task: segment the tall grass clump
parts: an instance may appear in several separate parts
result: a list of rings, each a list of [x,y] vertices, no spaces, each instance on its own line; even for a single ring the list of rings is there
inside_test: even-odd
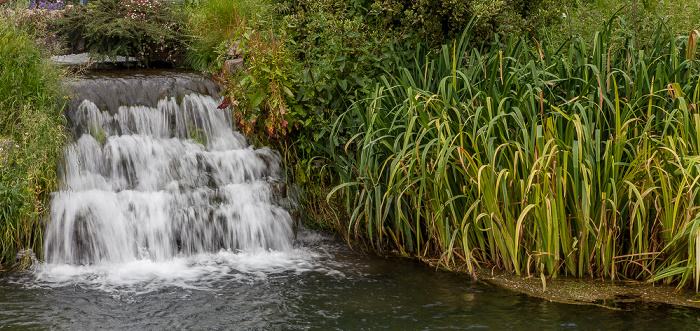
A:
[[[265,30],[271,27],[265,25],[274,25],[272,5],[270,1],[238,0],[232,1],[201,0],[188,5],[192,12],[187,19],[186,28],[186,33],[189,40],[185,57],[186,64],[195,69],[206,71],[221,69],[222,61],[226,59],[226,54],[233,43],[243,37],[246,32],[255,29]]]
[[[42,225],[47,214],[47,196],[57,187],[57,161],[66,138],[64,130],[65,121],[61,112],[63,103],[58,83],[61,74],[44,60],[31,36],[9,21],[3,20],[0,24],[0,119],[0,202],[0,266],[13,263],[19,252],[29,250],[41,252]],[[22,263],[27,264],[30,254],[26,254]]]
[[[332,159],[343,182],[331,194],[344,194],[350,219],[345,226],[349,239],[370,249],[429,259],[448,268],[464,268],[473,273],[480,266],[498,267],[518,275],[563,276],[661,281],[681,285],[700,284],[700,203],[700,112],[700,71],[697,56],[698,31],[678,37],[667,32],[662,24],[647,44],[637,46],[632,37],[613,34],[611,21],[587,43],[581,37],[558,49],[512,36],[504,45],[481,49],[474,47],[467,31],[461,39],[442,47],[438,55],[420,49],[393,74],[380,78],[366,98],[355,104],[335,122],[332,136],[345,129],[348,139]]]

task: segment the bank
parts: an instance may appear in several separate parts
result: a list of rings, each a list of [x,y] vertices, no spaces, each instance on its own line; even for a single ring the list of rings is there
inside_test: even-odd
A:
[[[694,291],[687,289],[677,289],[667,285],[653,285],[645,282],[633,281],[614,281],[566,278],[553,279],[546,279],[544,287],[541,277],[521,277],[499,271],[492,273],[487,270],[482,270],[478,273],[483,281],[507,289],[555,302],[575,304],[593,305],[611,309],[620,309],[624,310],[633,309],[645,303],[675,305],[696,308],[700,308],[700,301]]]

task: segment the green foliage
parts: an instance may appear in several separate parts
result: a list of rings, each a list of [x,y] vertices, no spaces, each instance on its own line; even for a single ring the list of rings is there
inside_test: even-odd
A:
[[[90,132],[98,143],[101,145],[103,145],[107,139],[107,136],[105,132],[101,126],[98,126],[94,125],[96,126],[91,126]]]
[[[64,127],[65,120],[62,115],[61,93],[58,82],[61,73],[45,62],[32,37],[9,21],[0,20],[0,118],[4,119],[0,123],[0,265],[12,262],[19,251],[30,249],[37,253],[41,253],[41,235],[42,223],[47,215],[46,203],[49,195],[57,186],[57,162],[66,138]]]
[[[305,184],[303,193],[299,198],[300,208],[303,212],[302,219],[303,223],[306,228],[335,233],[344,236],[346,231],[344,227],[340,226],[347,217],[343,203],[342,197],[336,197],[327,202],[326,197],[332,188],[321,181],[316,180]],[[303,174],[296,178],[304,176]]]
[[[210,55],[198,56],[200,67],[220,69],[225,60],[241,56],[247,63],[236,75],[217,74],[242,128],[269,137],[288,137],[273,142],[285,149],[288,172],[308,189],[302,204],[307,218],[331,228],[366,248],[436,261],[446,267],[473,270],[482,265],[495,266],[517,273],[555,277],[562,275],[661,280],[685,286],[691,279],[700,286],[698,199],[698,103],[700,87],[696,46],[699,34],[676,38],[667,26],[654,24],[647,14],[669,3],[636,2],[632,16],[618,15],[598,32],[589,32],[594,21],[579,23],[589,37],[568,39],[572,8],[601,17],[591,6],[606,3],[611,15],[618,9],[604,1],[567,3],[558,0],[526,1],[295,0],[267,6],[264,13],[281,14],[283,25],[265,28],[260,17],[236,13],[236,1],[229,4],[237,17],[231,27],[217,30],[211,40],[196,46]],[[334,180],[337,184],[324,204],[317,200]],[[197,30],[197,35],[209,37],[208,31],[227,24],[218,24]],[[344,202],[349,221],[337,209]]]
[[[94,0],[89,2],[87,7],[79,6],[72,10],[66,11],[65,17],[56,21],[56,30],[67,39],[69,46],[73,46],[82,40],[90,53],[96,56],[105,56],[109,57],[122,56],[135,58],[139,63],[146,64],[154,60],[178,62],[179,52],[182,48],[183,35],[180,28],[183,13],[175,8],[171,1],[164,0]]]
[[[222,50],[221,46],[239,38],[245,30],[246,24],[246,18],[240,15],[236,6],[237,1],[205,1],[197,5],[193,5],[194,9],[193,14],[189,16],[186,27],[189,38],[188,46],[185,61],[192,68],[205,71],[210,69],[213,64],[215,72],[220,70],[223,64],[221,61],[217,61],[219,55],[218,51]],[[223,48],[225,52],[228,47]]]
[[[541,1],[516,4],[500,1],[499,8],[488,7],[488,1],[432,1],[426,2],[357,0],[349,1],[327,0],[291,0],[279,3],[255,2],[257,10],[246,12],[240,8],[251,8],[251,1],[236,1],[226,2],[202,1],[194,10],[188,22],[188,33],[192,38],[188,48],[187,62],[196,69],[212,71],[224,90],[224,106],[230,105],[240,128],[255,142],[274,145],[284,151],[288,173],[307,188],[307,200],[301,199],[306,215],[337,215],[338,200],[329,204],[310,200],[321,195],[332,180],[321,175],[327,165],[321,160],[343,147],[353,134],[349,126],[337,126],[335,132],[330,132],[338,117],[383,74],[396,71],[399,64],[405,67],[419,67],[421,62],[407,61],[416,49],[427,52],[446,39],[457,35],[469,22],[475,7],[485,15],[479,22],[483,39],[492,38],[488,33],[513,31],[517,27],[505,27],[506,23],[520,28],[539,27],[552,17],[553,1]],[[234,58],[245,59],[244,69],[231,74],[224,70],[225,61]],[[421,10],[437,21],[425,20],[413,14]],[[267,23],[280,20],[281,26]],[[445,16],[449,24],[443,25],[441,21]],[[404,6],[397,12],[398,5]],[[282,19],[269,19],[276,16]]]
[[[230,1],[203,0],[199,1],[192,1],[187,8],[193,12],[187,19],[186,32],[189,38],[188,47],[185,60],[190,67],[200,70],[217,72],[222,69],[223,61],[227,59],[226,53],[233,42],[241,38],[245,32],[251,29],[257,31],[263,31],[274,28],[275,24],[273,8],[269,1],[242,0]]]
[[[294,95],[292,91],[294,82],[293,64],[283,41],[270,34],[263,34],[255,31],[245,33],[239,46],[246,62],[246,70],[231,74],[225,71],[219,80],[226,88],[224,92],[225,102],[229,102],[235,107],[234,114],[238,126],[248,135],[262,130],[270,138],[286,135],[288,123],[297,123],[299,114],[289,110],[290,104],[294,103]]]
[[[15,2],[10,10],[0,10],[0,19],[6,20],[23,29],[42,46],[40,48],[43,54],[59,54],[62,50],[63,46],[59,39],[54,34],[52,23],[55,18],[60,14],[56,11],[46,11],[32,10],[28,9],[28,3]]]
[[[417,41],[422,42],[432,47],[438,47],[449,40],[457,38],[468,25],[472,17],[478,17],[477,23],[472,27],[472,34],[477,42],[490,41],[495,33],[507,34],[524,32],[529,35],[550,24],[554,23],[561,14],[557,12],[556,7],[560,6],[561,1],[553,0],[519,1],[493,0],[471,0],[467,1],[445,0],[388,0],[373,2],[372,11],[376,16],[386,18],[386,28],[397,30],[409,35]]]
[[[56,74],[46,72],[51,68],[43,63],[43,59],[31,36],[10,22],[3,20],[0,32],[0,70],[0,79],[2,83],[0,87],[0,113],[3,119],[0,123],[0,132],[5,133],[13,132],[15,128],[21,125],[22,113],[25,105],[31,104],[39,108],[50,108],[58,95],[57,91],[43,88],[56,83]]]
[[[242,0],[228,2],[204,1],[194,7],[188,23],[188,34],[192,37],[188,47],[187,62],[194,68],[214,71],[225,90],[226,103],[230,102],[240,125],[249,133],[258,132],[270,137],[290,135],[303,160],[319,155],[313,146],[328,137],[331,124],[340,113],[356,100],[356,94],[385,72],[394,70],[397,63],[417,46],[416,40],[429,40],[431,46],[461,32],[475,10],[485,15],[479,22],[499,29],[485,29],[485,34],[495,31],[509,31],[516,28],[504,28],[509,19],[493,20],[509,10],[517,13],[518,19],[525,22],[530,19],[544,25],[547,5],[555,2],[547,0],[514,4],[502,1],[430,1],[426,2],[357,0],[351,1],[325,0],[320,1],[292,0],[277,3]],[[245,70],[231,76],[223,70],[225,60],[241,57],[246,61]],[[251,36],[269,41],[258,47],[251,43]],[[243,53],[245,48],[255,49],[259,56]],[[418,12],[425,12],[431,19],[415,16]],[[231,46],[241,44],[239,51]],[[253,130],[257,124],[264,130]],[[289,98],[288,91],[294,93],[294,98]],[[519,24],[517,28],[521,28],[530,23]],[[257,51],[269,47],[269,51]]]
[[[611,21],[592,41],[592,49],[579,37],[561,52],[528,44],[525,38],[512,38],[505,45],[480,51],[469,46],[469,34],[457,42],[444,46],[438,55],[419,51],[412,62],[422,63],[381,78],[369,93],[335,122],[333,136],[346,129],[345,153],[335,152],[332,163],[343,181],[332,193],[342,193],[348,203],[349,222],[344,224],[348,238],[369,248],[435,260],[447,268],[465,268],[471,272],[480,265],[495,266],[519,274],[569,275],[579,277],[650,279],[686,285],[691,278],[699,287],[700,215],[696,206],[700,203],[700,158],[700,116],[696,113],[700,96],[700,72],[696,47],[700,34],[677,38],[659,28],[648,46],[639,50],[630,36],[623,39],[613,38]]]
[[[298,131],[297,142],[299,148],[307,155],[311,154],[312,145],[328,136],[330,125],[338,112],[348,107],[355,99],[355,92],[370,83],[372,78],[380,75],[388,68],[392,67],[396,54],[392,48],[397,41],[391,32],[381,29],[376,29],[369,25],[370,17],[363,5],[367,5],[366,1],[340,2],[332,0],[320,1],[301,0],[296,2],[291,14],[285,16],[284,21],[287,28],[287,37],[292,40],[289,44],[298,61],[297,69],[299,73],[296,98],[297,104],[293,109],[298,115],[299,121],[293,124]]]
[[[188,134],[188,138],[197,143],[206,146],[208,142],[208,138],[206,133],[204,130],[200,129],[193,125],[189,125],[187,130]],[[96,139],[101,145],[106,137],[104,131],[100,127]]]
[[[641,0],[604,0],[588,1],[576,0],[563,3],[559,8],[561,20],[540,31],[538,39],[547,41],[553,45],[560,45],[569,40],[569,36],[580,37],[587,41],[591,41],[596,31],[609,18],[618,15],[619,19],[611,27],[617,35],[628,35],[633,37],[639,42],[644,43],[650,39],[657,29],[660,21],[664,21],[666,27],[674,34],[684,34],[696,29],[700,29],[700,24],[697,18],[700,14],[700,7],[697,1],[691,0],[661,0],[657,1]]]
[[[294,63],[284,40],[274,34],[274,25],[268,25],[275,9],[269,2],[251,1],[234,1],[230,2],[204,1],[190,18],[187,26],[191,39],[188,49],[187,62],[192,66],[201,70],[211,70],[215,79],[223,88],[224,106],[231,105],[239,129],[257,141],[267,141],[272,138],[283,137],[288,133],[288,122],[297,123],[299,113],[290,108],[295,102],[293,91],[296,77],[294,70]],[[225,61],[238,58],[246,61],[240,63],[238,68],[225,68]]]
[[[1,4],[0,9],[11,9],[24,8],[28,8],[30,3],[31,3],[31,0],[9,0],[2,5]]]

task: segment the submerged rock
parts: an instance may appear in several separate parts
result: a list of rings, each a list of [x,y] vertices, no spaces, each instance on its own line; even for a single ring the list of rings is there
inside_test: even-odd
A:
[[[630,310],[641,304],[654,303],[675,305],[700,308],[700,301],[694,292],[686,289],[676,290],[672,287],[664,285],[655,286],[646,282],[632,281],[617,281],[567,278],[547,279],[545,291],[539,277],[524,277],[496,271],[491,274],[490,270],[478,272],[479,279],[497,286],[554,302],[578,304],[594,305],[612,309]]]

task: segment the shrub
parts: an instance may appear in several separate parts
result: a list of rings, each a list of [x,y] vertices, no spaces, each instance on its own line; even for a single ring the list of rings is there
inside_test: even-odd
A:
[[[222,108],[229,105],[233,107],[234,116],[239,128],[248,136],[259,139],[284,137],[288,131],[288,122],[296,123],[298,119],[295,113],[289,111],[290,105],[294,103],[294,95],[292,91],[294,83],[293,63],[283,41],[271,34],[266,34],[255,31],[248,31],[242,37],[239,46],[240,52],[245,60],[245,68],[238,72],[230,73],[224,68],[219,74],[215,74],[217,81],[224,89],[222,93],[224,97]]]
[[[424,43],[431,47],[437,47],[448,41],[459,37],[473,17],[477,18],[476,23],[472,29],[472,34],[477,43],[491,40],[495,33],[506,35],[525,31],[527,35],[534,35],[539,29],[554,22],[561,14],[556,9],[561,2],[557,0],[516,1],[496,0],[470,0],[466,1],[444,0],[428,0],[424,1],[410,0],[388,0],[375,2],[371,10],[379,17],[386,17],[388,21],[387,28],[399,30],[403,33],[408,34],[418,42]]]
[[[328,136],[331,122],[339,110],[346,109],[355,99],[355,92],[370,83],[372,79],[383,73],[392,66],[395,54],[392,48],[397,41],[393,32],[372,27],[366,1],[341,2],[336,0],[314,1],[302,0],[296,2],[292,12],[284,17],[289,46],[298,63],[296,70],[299,74],[296,87],[296,104],[292,109],[298,116],[299,120],[294,126],[298,131],[296,138],[298,146],[307,155],[311,154],[312,145]]]
[[[269,42],[271,49],[254,58],[247,54],[240,54],[246,58],[246,73],[234,79],[224,73],[219,75],[225,90],[229,91],[227,100],[235,105],[238,119],[246,130],[252,130],[256,124],[267,123],[265,130],[257,130],[269,136],[280,136],[290,133],[294,136],[295,146],[301,150],[304,159],[314,157],[313,145],[328,136],[331,123],[339,111],[347,108],[355,99],[355,94],[384,72],[391,72],[410,49],[417,47],[419,37],[430,40],[429,46],[454,36],[464,28],[475,10],[485,12],[484,24],[497,24],[491,21],[508,10],[516,12],[518,19],[525,20],[537,16],[539,22],[545,7],[554,0],[544,0],[517,5],[502,1],[474,1],[462,2],[433,0],[426,2],[357,0],[349,1],[327,0],[318,1],[294,0],[275,4],[268,2],[234,1],[228,2],[202,1],[189,19],[188,30],[192,38],[188,47],[187,63],[196,69],[220,72],[225,60],[236,56],[227,53],[232,45],[238,43],[257,49],[251,42],[250,36],[261,36]],[[275,86],[261,90],[259,82],[279,82],[284,81],[281,95],[287,95],[287,90],[295,94],[293,98],[278,98]],[[264,71],[274,66],[277,70],[275,79],[265,78],[271,74]],[[255,109],[263,105],[276,105],[267,110]],[[497,23],[504,26],[509,21],[501,19]],[[265,90],[271,97],[264,97],[259,93]],[[281,20],[281,26],[269,23]],[[276,15],[282,16],[282,20],[272,19]],[[502,26],[499,31],[511,31]],[[279,100],[271,103],[262,100]],[[259,64],[265,69],[256,69]]]
[[[659,27],[659,21],[663,21],[666,27],[673,33],[684,34],[692,30],[700,29],[697,18],[700,14],[700,4],[693,0],[662,0],[658,1],[640,0],[629,0],[621,1],[609,0],[587,1],[576,0],[560,5],[561,16],[566,16],[562,20],[540,31],[540,40],[546,40],[553,45],[560,45],[571,38],[581,37],[587,41],[591,41],[595,32],[611,17],[616,16],[620,18],[610,27],[616,35],[627,35],[634,38],[636,43],[645,43],[653,39],[653,35]]]
[[[63,44],[60,39],[55,34],[52,22],[63,14],[57,10],[30,10],[31,3],[16,2],[11,5],[10,9],[6,10],[0,10],[0,19],[10,22],[26,31],[40,46],[40,50],[46,55],[60,54],[63,50]]]
[[[154,60],[178,62],[179,52],[182,48],[183,35],[181,31],[182,12],[176,9],[170,0],[94,0],[89,2],[87,7],[79,6],[72,10],[66,12],[64,18],[57,21],[56,31],[65,36],[70,47],[75,45],[82,39],[90,53],[98,57],[102,56],[113,57],[117,56],[134,57],[139,63],[146,64]]]

